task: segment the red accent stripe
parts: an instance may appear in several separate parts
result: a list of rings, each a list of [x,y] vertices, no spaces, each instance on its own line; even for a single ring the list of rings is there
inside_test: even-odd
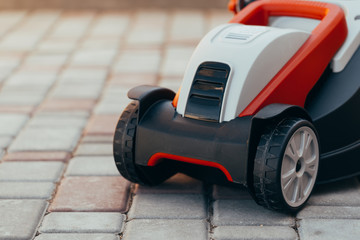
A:
[[[193,164],[211,167],[217,168],[223,172],[228,180],[228,181],[233,182],[233,180],[230,174],[225,167],[218,163],[197,159],[180,156],[170,154],[162,153],[156,153],[150,158],[148,162],[148,166],[154,166],[160,163],[162,159],[167,159],[179,161]]]

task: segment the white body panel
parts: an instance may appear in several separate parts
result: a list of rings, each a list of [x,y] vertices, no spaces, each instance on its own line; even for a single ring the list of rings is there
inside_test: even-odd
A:
[[[195,74],[199,65],[204,62],[219,62],[228,64],[231,69],[230,75],[225,90],[220,117],[220,122],[225,121],[230,121],[240,114],[246,107],[260,92],[298,50],[309,37],[309,33],[300,30],[276,28],[260,26],[249,26],[238,24],[224,24],[214,29],[204,37],[196,49],[191,58],[185,73],[178,102],[177,109],[178,113],[184,115],[189,94]]]

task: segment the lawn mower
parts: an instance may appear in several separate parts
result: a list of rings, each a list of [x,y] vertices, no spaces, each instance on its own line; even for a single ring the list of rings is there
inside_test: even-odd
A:
[[[304,206],[312,193],[315,183],[323,183],[360,175],[360,0],[329,0],[325,2],[281,0],[237,1],[232,0],[228,6],[236,13],[229,23],[219,26],[208,33],[200,42],[189,61],[180,89],[176,94],[168,89],[152,86],[137,86],[128,92],[128,97],[133,100],[122,113],[116,128],[113,145],[115,162],[121,175],[132,182],[144,185],[158,185],[178,171],[203,180],[218,184],[228,183],[245,186],[259,205],[275,210],[295,212]]]

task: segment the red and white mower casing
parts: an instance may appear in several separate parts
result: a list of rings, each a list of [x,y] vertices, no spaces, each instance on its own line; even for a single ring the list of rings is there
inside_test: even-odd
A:
[[[131,89],[127,95],[134,100],[124,111],[119,120],[114,137],[114,158],[120,173],[130,181],[145,185],[152,185],[160,183],[177,172],[182,172],[195,177],[215,183],[232,183],[246,186],[258,204],[272,209],[294,211],[301,209],[309,198],[316,182],[326,182],[360,174],[360,162],[356,160],[360,154],[360,115],[358,109],[360,102],[360,0],[331,0],[318,2],[295,0],[255,0],[235,15],[231,21],[212,30],[202,39],[193,54],[186,69],[181,87],[176,94],[170,90],[151,86],[141,86]],[[230,8],[235,9],[237,0],[231,0]]]

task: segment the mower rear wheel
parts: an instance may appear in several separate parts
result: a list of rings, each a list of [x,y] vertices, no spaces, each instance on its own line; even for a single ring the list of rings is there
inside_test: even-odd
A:
[[[125,109],[121,115],[116,128],[113,144],[113,152],[116,165],[121,175],[129,181],[143,185],[155,185],[164,181],[176,173],[174,169],[170,165],[172,163],[165,162],[153,167],[141,166],[135,163],[136,133],[138,121],[139,105],[138,101],[132,101]]]
[[[255,200],[261,205],[271,209],[295,212],[301,209],[305,204],[309,198],[314,187],[319,167],[319,147],[318,138],[314,126],[307,120],[296,118],[282,120],[278,125],[269,128],[262,136],[258,146],[254,163],[254,178]]]

